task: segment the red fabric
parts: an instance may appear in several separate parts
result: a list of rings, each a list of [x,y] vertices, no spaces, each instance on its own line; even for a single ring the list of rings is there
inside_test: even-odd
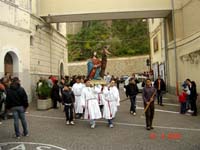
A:
[[[187,94],[184,92],[182,92],[180,96],[179,94],[179,102],[182,103],[186,102]]]
[[[5,90],[5,86],[4,85],[0,83],[0,90]]]
[[[57,81],[56,77],[52,76],[51,79],[53,84],[55,84],[56,79]]]

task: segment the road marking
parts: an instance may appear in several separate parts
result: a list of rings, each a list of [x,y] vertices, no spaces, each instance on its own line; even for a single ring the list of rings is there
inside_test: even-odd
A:
[[[16,146],[18,147],[15,147],[13,148],[17,150],[18,149],[19,149],[19,148],[18,146],[20,146],[20,150],[21,149],[23,150],[25,150],[21,148],[25,148],[26,147],[21,147],[24,146],[24,144],[27,145],[39,145],[36,147],[37,149],[38,150],[43,147],[44,149],[45,147],[43,146],[48,146],[49,148],[47,149],[55,148],[59,150],[68,150],[54,145],[48,144],[39,143],[27,142],[6,142],[4,143],[0,143],[1,146],[5,146],[15,144],[19,144],[21,145]]]
[[[180,107],[179,106],[181,105],[177,104],[167,103],[163,103],[163,105],[176,106]],[[143,101],[137,100],[136,101],[136,102],[143,103]]]
[[[171,111],[158,109],[155,109],[156,112],[162,112],[175,114],[179,114],[179,112]],[[145,108],[141,107],[138,107],[137,105],[136,109],[143,110]]]
[[[200,132],[200,129],[196,128],[186,128],[174,127],[158,126],[154,126],[155,128],[164,129],[178,130],[191,131],[195,131]],[[50,119],[64,120],[67,118],[61,117],[55,117],[47,116],[33,115],[30,114],[26,116],[41,118]],[[116,122],[114,123],[118,125],[129,126],[144,127],[146,126],[142,124],[138,124],[124,123]],[[103,123],[107,124],[107,121],[95,121],[98,123]],[[88,122],[88,120],[79,120],[77,121],[84,122]]]
[[[175,106],[179,107],[180,105],[179,104],[169,103],[162,103],[165,105],[171,106]],[[126,99],[123,99],[119,102],[123,102],[129,100],[129,98],[124,98]],[[140,100],[136,100],[136,102],[142,103],[144,102]]]

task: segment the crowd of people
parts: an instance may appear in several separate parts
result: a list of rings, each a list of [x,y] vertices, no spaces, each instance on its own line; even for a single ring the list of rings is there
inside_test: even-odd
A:
[[[4,104],[4,108],[3,112],[0,117],[2,119],[6,119],[9,112],[12,112],[12,114],[14,121],[14,126],[15,134],[16,138],[20,138],[21,135],[26,136],[29,136],[29,134],[26,120],[25,115],[26,110],[28,107],[29,106],[28,99],[25,89],[21,86],[20,81],[18,77],[12,77],[14,78],[8,77],[4,77],[1,79],[0,86],[1,96],[0,103],[0,112],[2,112],[2,108]],[[22,125],[23,131],[23,133],[21,134],[19,124],[19,120],[20,120]],[[1,119],[0,121],[1,123]]]
[[[74,125],[74,118],[85,119],[90,120],[91,128],[95,128],[96,123],[95,122],[96,119],[104,118],[104,119],[108,120],[109,127],[113,128],[114,126],[111,120],[114,118],[117,111],[117,108],[120,104],[120,98],[118,89],[115,85],[115,80],[111,78],[108,84],[105,80],[91,80],[83,76],[74,76],[71,78],[67,77],[61,79],[60,83],[51,76],[47,79],[48,84],[51,88],[51,98],[53,102],[53,108],[57,109],[57,103],[61,103],[64,105],[64,109],[66,117],[66,124]],[[37,85],[39,86],[42,81],[41,78]]]
[[[63,105],[66,118],[66,125],[75,125],[74,119],[85,119],[89,120],[91,128],[95,128],[96,124],[95,120],[102,118],[106,119],[110,128],[114,128],[113,122],[113,118],[115,118],[118,108],[120,104],[119,87],[116,86],[117,78],[110,76],[108,72],[104,79],[100,80],[93,80],[89,79],[85,76],[74,76],[71,78],[68,76],[62,77],[59,83],[57,78],[53,76],[49,76],[48,80],[41,78],[37,84],[37,87],[44,83],[44,80],[50,89],[50,95],[53,102],[53,108],[57,109],[58,108],[57,104]],[[5,108],[0,118],[5,119],[7,112],[13,112],[15,134],[18,139],[21,135],[25,136],[29,135],[27,124],[25,117],[25,112],[29,105],[27,95],[23,87],[21,85],[18,77],[11,78],[5,77],[1,79],[0,86],[0,92],[1,96],[0,105],[0,112],[2,109],[2,105],[5,104]],[[157,98],[157,102],[160,106],[164,106],[162,97],[164,92],[166,91],[166,85],[163,79],[159,75],[158,78],[154,81],[153,86],[151,79],[147,78],[142,92],[142,97],[144,105],[144,111],[146,118],[146,129],[149,130],[153,129],[152,123],[154,116],[154,103]],[[197,115],[197,108],[196,104],[197,96],[196,86],[195,82],[190,80],[191,79],[186,79],[182,85],[183,89],[179,96],[179,101],[181,105],[180,109],[180,113],[184,114],[187,112],[192,113],[192,117]],[[134,74],[132,74],[126,87],[126,94],[130,101],[130,114],[136,116],[136,97],[138,93],[137,80]],[[23,129],[22,135],[19,130],[19,120],[21,120],[22,125]]]

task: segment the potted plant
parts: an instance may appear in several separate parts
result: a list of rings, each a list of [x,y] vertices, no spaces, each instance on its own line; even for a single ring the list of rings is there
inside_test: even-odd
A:
[[[36,90],[38,98],[37,101],[37,109],[40,110],[46,110],[51,108],[52,106],[52,101],[50,97],[51,89],[49,86],[47,81],[45,80],[40,80],[37,84],[37,88]]]

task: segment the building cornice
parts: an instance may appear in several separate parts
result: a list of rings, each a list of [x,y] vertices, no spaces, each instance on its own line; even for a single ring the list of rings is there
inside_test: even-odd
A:
[[[20,31],[27,33],[31,33],[31,31],[20,27],[15,26],[6,22],[4,22],[0,21],[0,25],[10,28]]]

